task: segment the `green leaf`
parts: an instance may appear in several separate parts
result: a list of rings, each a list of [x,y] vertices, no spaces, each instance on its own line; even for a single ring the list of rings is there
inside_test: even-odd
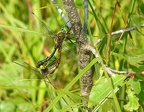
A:
[[[103,100],[107,97],[111,95],[110,86],[109,88],[108,84],[109,86],[108,81],[106,78],[102,77],[102,78],[98,80],[95,86],[93,86],[93,87],[90,94],[89,99],[88,107],[93,107],[91,106],[97,105],[103,101],[101,100]],[[116,92],[118,91],[118,88],[115,87],[119,86],[123,86],[124,84],[124,82],[123,82],[125,78],[125,76],[121,75],[117,75],[113,76],[111,80],[113,81],[115,93]]]
[[[102,111],[105,112],[113,112],[112,108],[114,107],[111,105],[113,105],[111,101],[112,100],[107,100],[102,106]]]
[[[144,54],[140,54],[142,55],[138,55],[134,57],[135,56],[126,56],[127,58],[128,63],[132,65],[137,66],[143,61],[144,61]]]
[[[124,109],[126,109],[128,111],[133,111],[138,109],[139,108],[139,104],[138,100],[139,100],[135,95],[134,91],[130,90],[132,89],[130,87],[127,92],[129,101],[125,106],[124,104]]]
[[[136,94],[139,94],[141,90],[140,83],[140,82],[134,79],[130,79],[132,80],[129,80],[128,85],[129,83]]]
[[[141,88],[142,92],[141,90],[140,93],[136,96],[139,98],[140,102],[143,102],[144,100],[144,90],[143,92],[144,88],[144,81],[142,81],[140,82]]]

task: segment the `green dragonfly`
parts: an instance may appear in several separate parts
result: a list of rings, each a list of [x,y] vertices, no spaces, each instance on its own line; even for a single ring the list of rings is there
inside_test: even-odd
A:
[[[49,60],[53,57],[56,52],[57,51],[58,51],[58,55],[57,60],[54,67],[53,68],[52,70],[51,68],[51,73],[53,73],[58,67],[60,63],[61,59],[62,45],[65,39],[66,39],[72,43],[73,43],[71,39],[72,38],[70,38],[72,33],[70,32],[71,30],[71,28],[69,28],[66,26],[62,27],[60,31],[58,33],[54,34],[52,30],[50,30],[50,28],[42,21],[33,13],[33,15],[35,15],[37,19],[38,19],[45,28],[49,36],[53,37],[54,39],[54,49],[50,56],[49,56],[44,59],[39,61],[36,65],[36,67],[41,69],[42,70],[47,70],[47,64]]]
[[[71,29],[67,29],[69,28],[65,26],[66,27],[63,27],[61,31],[60,31],[55,35],[54,42],[54,49],[51,55],[42,60],[37,63],[36,67],[39,68],[41,67],[39,66],[42,66],[50,60],[54,55],[57,50],[58,50],[58,62],[55,64],[57,64],[57,68],[60,63],[61,57],[62,45],[65,38],[67,38],[67,35],[70,30]],[[70,40],[69,40],[70,42],[72,41]]]

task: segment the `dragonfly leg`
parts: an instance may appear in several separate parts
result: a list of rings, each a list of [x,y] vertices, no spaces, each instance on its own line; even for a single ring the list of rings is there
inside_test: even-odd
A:
[[[70,27],[66,34],[70,34],[69,33],[74,25],[72,25],[71,28]],[[67,36],[66,35],[66,39],[67,39],[72,43],[73,43],[71,39]]]

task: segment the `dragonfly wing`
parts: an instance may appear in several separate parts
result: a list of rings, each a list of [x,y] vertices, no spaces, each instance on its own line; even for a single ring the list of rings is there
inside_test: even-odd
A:
[[[32,11],[32,13],[39,21],[43,29],[44,28],[46,32],[45,34],[46,36],[50,36],[50,37],[54,38],[55,34],[52,29],[45,24],[41,19],[40,20],[38,16],[36,16]]]
[[[50,67],[54,66],[57,60],[58,59],[54,56],[49,60],[48,65],[48,67]]]
[[[34,67],[25,62],[23,63],[25,64],[23,64],[13,61],[14,63],[23,67],[27,69],[32,71],[33,72],[41,75],[44,81],[46,86],[48,87],[48,83],[51,83],[48,77],[47,76],[42,74]]]
[[[32,66],[25,62],[23,63],[25,64],[23,64],[13,61],[14,63],[19,65],[25,68],[34,72],[38,74],[41,74],[36,68]]]

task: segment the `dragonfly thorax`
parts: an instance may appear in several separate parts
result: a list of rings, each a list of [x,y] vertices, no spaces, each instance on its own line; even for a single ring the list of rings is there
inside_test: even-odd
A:
[[[59,48],[62,47],[62,44],[64,40],[66,37],[66,32],[64,30],[59,32],[55,35],[54,41],[55,43],[55,48]]]

